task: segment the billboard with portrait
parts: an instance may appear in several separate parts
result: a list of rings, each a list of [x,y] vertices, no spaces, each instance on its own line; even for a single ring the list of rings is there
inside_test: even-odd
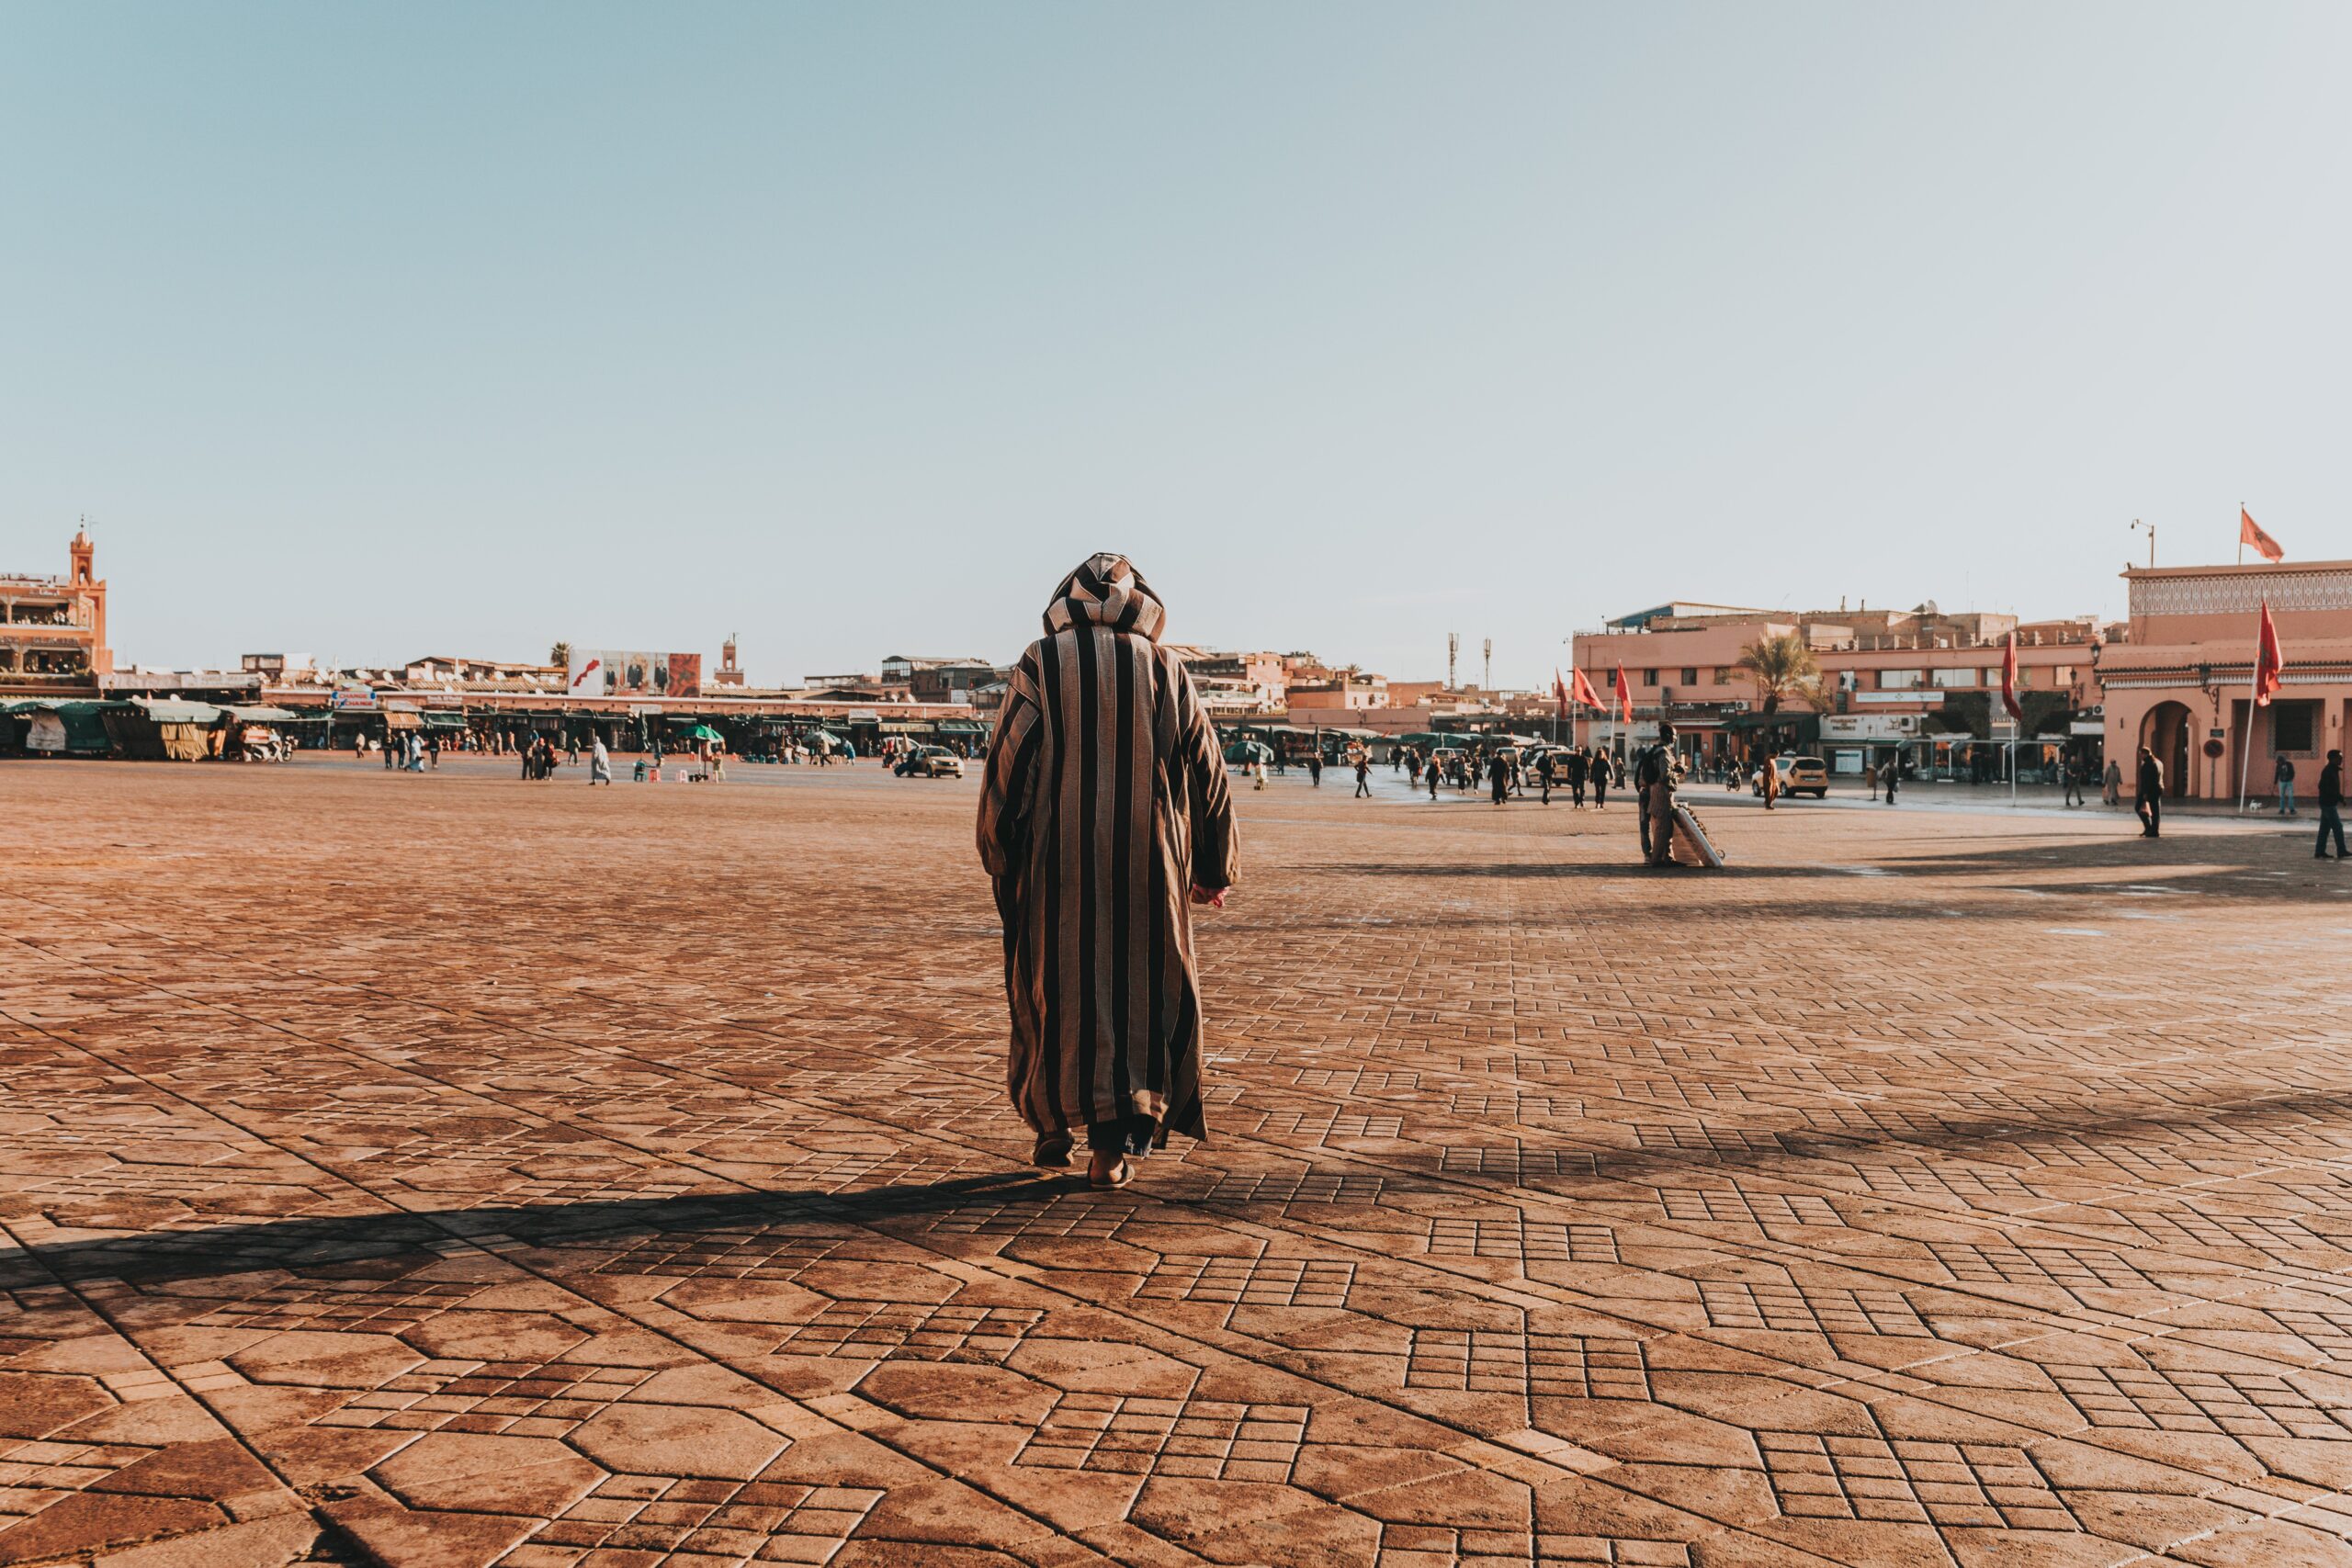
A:
[[[567,682],[567,695],[577,697],[632,696],[692,696],[701,694],[701,656],[697,653],[656,653],[639,650],[575,649],[571,651]]]

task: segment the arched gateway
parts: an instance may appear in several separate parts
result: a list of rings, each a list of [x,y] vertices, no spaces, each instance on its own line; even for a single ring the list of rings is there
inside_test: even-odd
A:
[[[2190,795],[2192,714],[2186,705],[2177,701],[2165,701],[2151,708],[2143,719],[2138,744],[2150,749],[2163,768],[2166,798],[2180,798]],[[2135,757],[2123,760],[2127,784],[2136,762]]]

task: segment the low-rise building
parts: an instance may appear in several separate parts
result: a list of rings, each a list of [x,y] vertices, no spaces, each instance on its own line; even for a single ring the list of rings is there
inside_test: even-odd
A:
[[[113,663],[107,633],[107,583],[94,575],[94,547],[84,529],[69,544],[69,570],[62,576],[0,572],[0,695],[16,697],[96,698]]]
[[[2098,651],[2121,631],[2090,617],[2029,623],[1997,613],[1947,614],[1930,601],[1909,610],[1781,612],[1711,609],[1699,615],[1671,613],[1680,605],[1641,611],[1575,637],[1571,659],[1609,706],[1578,710],[1577,740],[1629,750],[1655,739],[1660,719],[1672,719],[1684,754],[1700,765],[1749,756],[1763,746],[1821,756],[1836,773],[1853,774],[1899,753],[1915,776],[1980,779],[2007,764],[2007,716],[1998,705],[2001,671],[2009,636],[2018,637],[2019,702],[2027,716],[2018,766],[2036,773],[2054,767],[2063,754],[2097,749]],[[1808,687],[1775,693],[1744,661],[1749,648],[1781,637],[1795,637],[1814,661],[1817,680]],[[1621,668],[1634,713],[1623,723],[1614,694]]]
[[[881,661],[881,684],[888,689],[904,689],[910,700],[921,703],[969,704],[973,691],[1000,678],[1000,669],[983,659],[891,656]]]
[[[1213,717],[1273,714],[1282,711],[1286,701],[1290,670],[1283,655],[1264,651],[1244,652],[1209,650],[1182,644],[1169,646],[1184,663],[1204,708]]]
[[[1388,707],[1389,696],[1385,677],[1351,668],[1319,672],[1319,678],[1306,680],[1292,679],[1286,686],[1287,710],[1294,714],[1329,711],[1363,711]]]
[[[2139,747],[2149,746],[2163,769],[2167,795],[2178,798],[2229,800],[2239,795],[2242,781],[2256,799],[2273,792],[2276,764],[2284,760],[2306,795],[2313,789],[2327,750],[2341,749],[2352,706],[2352,560],[2130,569],[2124,574],[2130,594],[2130,639],[2107,649],[2099,666],[2106,753],[2122,765],[2128,792]],[[2279,689],[2267,707],[2254,705],[2251,693],[2261,610],[2268,604],[2286,663]]]

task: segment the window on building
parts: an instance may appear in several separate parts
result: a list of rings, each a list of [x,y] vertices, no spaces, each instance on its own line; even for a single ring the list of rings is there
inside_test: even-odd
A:
[[[1972,687],[1978,684],[1977,671],[1971,667],[1942,667],[1930,671],[1933,685],[1939,688]]]
[[[1915,669],[1901,670],[1895,669],[1883,669],[1878,671],[1878,690],[1908,690],[1917,688],[1920,684],[1921,671]]]
[[[1698,684],[1698,672],[1696,667],[1684,667],[1680,672],[1680,683],[1685,686],[1692,686]]]
[[[2075,683],[2076,677],[2076,667],[2061,665],[2052,668],[2053,685],[2069,686]]]
[[[1713,683],[1720,686],[1730,684],[1732,680],[1732,671],[1727,667],[1715,667],[1713,672]]]
[[[2272,705],[2272,748],[2275,752],[2307,753],[2315,750],[2314,737],[2318,703],[2307,701],[2273,702]]]
[[[1646,686],[1655,687],[1658,684],[1658,671],[1654,668],[1644,670],[1642,673],[1642,683]]]

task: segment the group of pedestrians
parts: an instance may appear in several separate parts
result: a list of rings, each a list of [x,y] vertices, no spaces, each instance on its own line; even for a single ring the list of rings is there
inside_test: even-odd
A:
[[[414,729],[387,737],[381,750],[386,770],[422,773],[429,769],[437,770],[441,749],[438,735],[423,735]],[[354,737],[355,755],[364,756],[365,738]]]
[[[1544,785],[1544,798],[1548,805],[1550,788],[1556,784],[1568,791],[1572,809],[1583,809],[1588,788],[1591,789],[1595,808],[1605,808],[1608,789],[1619,777],[1618,766],[1608,750],[1581,746],[1547,753],[1539,773]]]
[[[1589,785],[1596,807],[1604,808],[1609,787],[1622,779],[1622,769],[1606,751],[1589,748],[1547,748],[1537,752],[1532,761],[1519,746],[1498,747],[1485,751],[1451,749],[1426,750],[1417,746],[1399,747],[1391,760],[1406,773],[1412,788],[1425,788],[1433,801],[1443,785],[1466,794],[1485,784],[1490,802],[1499,805],[1535,788],[1543,804],[1549,805],[1554,788],[1566,789],[1576,808],[1583,808]]]
[[[2319,824],[2313,855],[2318,859],[2348,859],[2342,813],[2344,798],[2343,751],[2328,750],[2318,783]],[[2165,781],[2163,767],[2148,746],[2139,748],[2134,777],[2134,811],[2142,825],[2143,838],[2160,838]],[[2292,760],[2281,757],[2273,765],[2278,791],[2278,808],[2280,816],[2295,815],[2294,773]],[[2114,788],[2110,763],[2110,791]]]

